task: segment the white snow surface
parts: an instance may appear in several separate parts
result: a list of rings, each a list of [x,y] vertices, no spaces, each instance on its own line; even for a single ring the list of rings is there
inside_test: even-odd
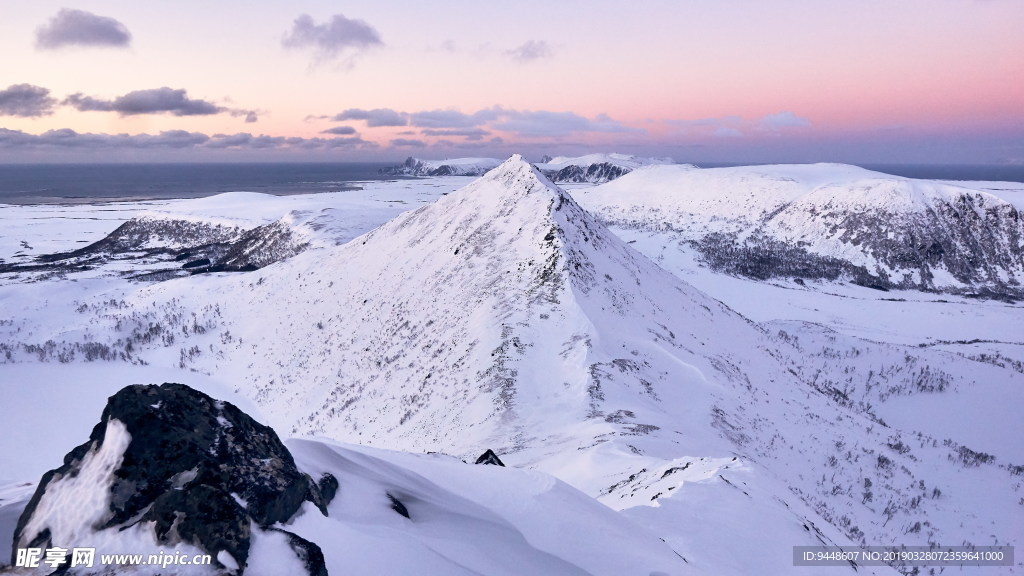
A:
[[[203,275],[144,285],[94,271],[36,280],[0,275],[0,386],[13,403],[0,403],[5,433],[0,436],[0,497],[27,498],[23,486],[86,437],[106,397],[126,382],[182,381],[237,404],[287,437],[301,468],[312,474],[331,470],[343,485],[327,519],[312,508],[285,528],[322,545],[332,573],[524,573],[532,573],[805,574],[792,565],[792,545],[1012,544],[1021,538],[1020,418],[1024,403],[1020,305],[909,292],[884,293],[846,285],[756,282],[711,273],[680,248],[680,229],[739,229],[744,219],[817,194],[854,204],[861,183],[880,181],[877,173],[842,165],[754,167],[703,170],[682,166],[645,167],[607,185],[562,191],[517,156],[454,193],[465,179],[445,178],[378,184],[352,196],[341,193],[279,199],[242,196],[114,207],[0,207],[11,235],[0,238],[1,258],[24,258],[88,238],[95,241],[140,210],[251,225],[287,218],[308,229],[311,249],[255,272]],[[883,185],[887,205],[906,207],[956,190],[949,184]],[[58,360],[60,353],[88,341],[127,353],[112,361]],[[511,468],[470,466],[435,451],[470,459],[492,447]],[[410,509],[411,521],[388,508],[388,491]],[[280,558],[270,537],[255,558]],[[860,568],[859,573],[895,574],[890,568]],[[12,507],[0,500],[0,530]],[[140,338],[153,324],[163,327],[155,338]],[[614,225],[609,229],[573,200]],[[681,208],[680,189],[693,197]]]
[[[299,467],[316,475],[328,471],[336,476],[342,487],[326,518],[307,503],[307,512],[287,527],[301,536],[320,543],[332,574],[489,574],[616,575],[685,574],[696,573],[673,550],[652,533],[555,478],[541,472],[494,466],[475,466],[446,455],[418,455],[309,440],[293,440],[288,443]],[[408,519],[392,511],[388,494],[403,503],[409,514]]]

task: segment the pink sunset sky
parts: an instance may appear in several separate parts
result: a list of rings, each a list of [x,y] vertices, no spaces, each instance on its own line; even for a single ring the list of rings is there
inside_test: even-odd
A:
[[[393,161],[411,155],[428,158],[586,153],[598,151],[670,156],[681,162],[795,162],[1024,164],[1024,3],[1017,0],[804,0],[513,2],[446,0],[423,2],[180,0],[172,2],[38,0],[30,3],[7,1],[0,24],[0,162],[163,161]]]

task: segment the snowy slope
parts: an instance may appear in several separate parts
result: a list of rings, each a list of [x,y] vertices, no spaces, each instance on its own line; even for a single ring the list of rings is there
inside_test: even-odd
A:
[[[20,525],[26,539],[48,525],[46,538],[63,545],[86,544],[97,549],[93,567],[72,569],[69,574],[109,573],[114,566],[101,561],[106,554],[183,555],[208,553],[227,566],[122,566],[118,574],[232,574],[231,565],[242,564],[248,576],[307,574],[293,541],[282,540],[288,533],[315,544],[331,574],[480,574],[635,575],[699,573],[658,537],[587,496],[542,472],[468,464],[451,456],[407,454],[317,440],[292,440],[284,452],[275,437],[232,407],[194,394],[197,405],[169,404],[184,393],[154,386],[147,391],[117,393],[120,400],[107,404],[104,417],[116,410],[145,442],[140,444],[122,421],[111,416],[92,431],[96,441],[79,447],[84,456],[66,459],[75,472],[46,476],[46,490],[30,503],[32,484],[0,486],[0,573],[11,556],[10,538],[23,509],[30,513]],[[242,508],[215,508],[204,519],[179,513],[176,531],[159,531],[159,520],[145,511],[156,507],[200,505],[205,494],[226,498],[216,478],[197,479],[196,470],[217,464],[191,447],[206,440],[209,419],[221,434],[244,428],[228,442],[241,457],[228,458],[231,478],[252,474],[248,462],[287,461],[259,473],[246,499],[233,495]],[[271,525],[256,519],[267,513],[283,513],[273,506],[289,496],[274,491],[297,475],[291,463],[293,456],[300,470],[314,478],[337,481],[326,508],[318,509],[322,495],[319,491],[285,520]],[[162,486],[169,474],[196,464],[194,469],[172,475],[170,488],[125,526],[102,524],[115,510],[154,499],[150,485]],[[250,531],[218,535],[202,532],[203,521],[230,529],[230,519],[251,513]],[[52,569],[43,564],[39,568],[14,571],[19,574],[49,574]],[[174,452],[159,464],[138,460]],[[228,549],[247,557],[248,565],[227,554]],[[161,401],[151,405],[145,399],[160,393]],[[120,477],[134,480],[118,487]],[[230,490],[248,490],[248,483]]]
[[[126,291],[112,303],[106,296],[77,303],[78,291],[48,292],[47,314],[28,294],[8,291],[9,302],[27,311],[0,328],[12,362],[52,361],[69,347],[87,340],[108,347],[119,360],[196,370],[220,379],[253,401],[282,434],[318,434],[345,441],[413,451],[440,451],[470,458],[493,447],[509,465],[548,471],[654,531],[702,574],[792,573],[790,546],[822,543],[911,544],[1012,541],[1017,531],[1015,421],[993,419],[941,426],[896,416],[924,397],[950,404],[991,382],[982,399],[1019,402],[1019,372],[934,350],[843,340],[812,327],[759,326],[670,274],[626,245],[522,159],[514,156],[484,178],[340,246],[320,246],[252,273],[185,278]],[[869,479],[871,499],[862,494]],[[907,404],[883,412],[895,401]]]
[[[313,474],[331,472],[343,487],[324,518],[312,509],[290,527],[297,533],[317,543],[324,549],[330,574],[465,574],[514,575],[521,574],[608,575],[690,574],[698,573],[656,536],[576,490],[544,473],[493,466],[472,466],[450,456],[409,454],[307,440],[293,440],[289,444],[300,467]],[[400,517],[389,508],[388,493],[403,503],[410,518]]]
[[[669,232],[676,243],[688,243],[711,267],[755,278],[788,277],[846,279],[883,288],[906,288],[1017,293],[1024,275],[1024,224],[1015,205],[986,190],[939,182],[896,177],[845,165],[822,164],[742,167],[699,170],[671,166],[646,168],[600,188],[578,192],[581,203],[617,227]]]

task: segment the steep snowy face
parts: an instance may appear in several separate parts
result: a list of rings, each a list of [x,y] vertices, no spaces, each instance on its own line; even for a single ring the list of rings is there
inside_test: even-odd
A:
[[[414,449],[451,451],[474,456],[492,445],[501,452],[559,442],[586,444],[602,434],[646,435],[669,421],[660,400],[690,394],[686,409],[700,415],[693,425],[699,429],[711,410],[705,371],[716,371],[716,361],[699,352],[703,345],[724,356],[733,344],[761,337],[757,328],[635,253],[518,155],[470,185],[414,212],[407,213],[349,244],[334,249],[311,251],[246,277],[216,279],[207,290],[170,283],[152,289],[202,308],[216,303],[225,317],[236,319],[216,354],[190,356],[182,362],[213,372],[244,366],[249,395],[262,404],[278,423],[303,432]]]
[[[820,165],[748,167],[684,171],[674,167],[651,167],[596,190],[580,192],[580,201],[615,226],[671,232],[677,241],[691,244],[710,267],[757,278],[788,277],[843,279],[883,288],[907,288],[1020,293],[1024,270],[1024,224],[1015,205],[985,191],[939,182],[895,177],[850,166]]]

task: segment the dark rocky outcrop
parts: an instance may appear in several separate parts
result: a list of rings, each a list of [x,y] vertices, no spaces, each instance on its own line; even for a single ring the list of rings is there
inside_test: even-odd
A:
[[[408,157],[401,165],[380,169],[379,174],[389,176],[437,177],[444,176],[482,176],[497,164],[492,164],[470,165],[448,164],[424,161],[413,157]]]
[[[573,165],[566,166],[558,170],[549,170],[542,172],[555,183],[580,183],[584,182],[597,183],[608,182],[631,172],[629,168],[605,162],[585,166]]]
[[[504,467],[505,466],[498,456],[490,449],[489,449],[476,459],[475,464],[480,465],[495,465]]]
[[[397,498],[393,494],[387,493],[391,508],[397,513],[408,519],[410,515],[406,506]]]
[[[304,501],[313,502],[324,514],[339,485],[329,474],[316,481],[298,470],[291,455],[272,429],[260,424],[232,404],[216,400],[183,384],[130,385],[111,397],[88,441],[67,454],[61,467],[46,473],[18,522],[14,536],[14,547],[72,546],[76,543],[60,541],[59,515],[76,513],[60,509],[47,499],[48,492],[67,491],[67,486],[81,473],[95,474],[95,467],[89,468],[99,458],[109,430],[118,434],[112,442],[128,442],[108,479],[86,489],[107,492],[93,496],[109,502],[100,519],[82,530],[117,531],[151,521],[160,544],[170,546],[182,543],[194,545],[215,557],[226,551],[243,570],[250,552],[251,530],[270,530],[272,525],[292,519]],[[290,546],[308,566],[310,574],[326,574],[322,553],[315,544],[288,533]]]
[[[761,280],[784,277],[834,281],[841,280],[879,290],[906,289],[942,292],[1014,300],[1024,298],[1024,251],[1024,221],[1016,207],[991,195],[965,189],[934,194],[922,201],[925,207],[908,209],[894,208],[881,201],[875,206],[791,203],[767,214],[751,228],[732,232],[711,232],[691,243],[711,269]],[[794,222],[801,223],[820,247],[812,251],[812,241],[785,237]],[[855,263],[844,253],[863,253],[862,263]],[[823,253],[822,246],[833,254]],[[879,196],[887,191],[880,187]]]
[[[159,281],[191,275],[218,272],[244,272],[253,271],[299,254],[309,247],[309,242],[284,221],[277,221],[247,229],[228,225],[198,222],[183,219],[140,216],[127,221],[101,240],[73,251],[40,255],[30,262],[7,264],[0,263],[0,273],[62,274],[94,269],[110,262],[132,262],[147,266],[164,264],[175,267],[138,273],[131,271],[122,273],[136,280]]]
[[[139,216],[126,221],[109,234],[100,240],[74,251],[42,255],[37,258],[41,262],[52,262],[133,252],[161,251],[165,252],[203,245],[231,243],[239,238],[243,230],[234,226],[191,221],[186,219],[158,218]]]

